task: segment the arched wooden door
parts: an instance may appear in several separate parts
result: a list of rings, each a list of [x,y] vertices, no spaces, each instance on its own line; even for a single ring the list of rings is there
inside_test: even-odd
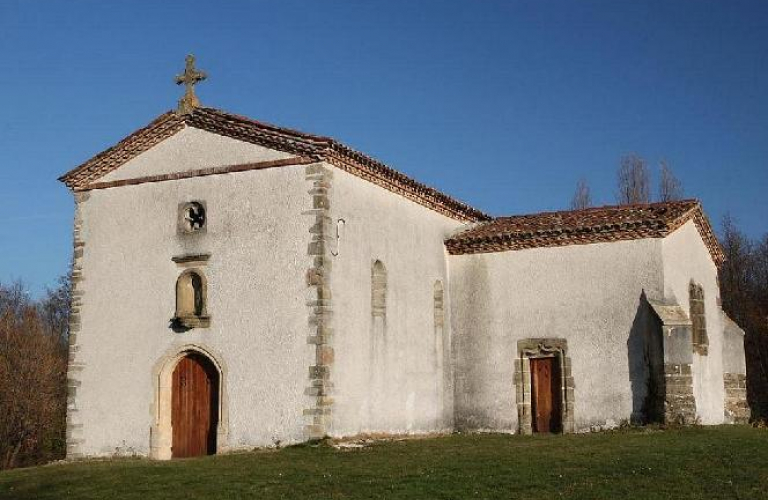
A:
[[[219,374],[212,362],[204,356],[196,353],[191,353],[181,359],[174,370],[172,386],[172,454],[173,458],[189,457],[213,454],[216,452],[216,438],[218,422]]]

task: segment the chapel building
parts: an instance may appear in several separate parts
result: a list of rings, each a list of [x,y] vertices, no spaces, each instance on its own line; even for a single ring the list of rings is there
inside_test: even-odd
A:
[[[314,438],[481,430],[516,433],[584,431],[632,422],[721,423],[747,420],[743,332],[721,310],[717,277],[723,254],[699,202],[692,200],[495,218],[421,183],[333,139],[271,125],[199,105],[191,85],[203,76],[190,65],[180,79],[188,89],[177,110],[166,113],[60,178],[75,196],[73,297],[68,378],[67,449],[69,458],[134,454],[163,459],[294,443]]]

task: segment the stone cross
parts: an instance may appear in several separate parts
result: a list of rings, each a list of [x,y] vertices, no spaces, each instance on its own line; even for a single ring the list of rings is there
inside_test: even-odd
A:
[[[197,82],[205,80],[208,77],[206,73],[198,70],[194,68],[195,58],[192,54],[186,56],[186,63],[184,73],[176,76],[175,80],[178,85],[185,84],[185,94],[179,101],[177,113],[182,115],[192,113],[195,108],[201,105],[194,91],[194,86]]]

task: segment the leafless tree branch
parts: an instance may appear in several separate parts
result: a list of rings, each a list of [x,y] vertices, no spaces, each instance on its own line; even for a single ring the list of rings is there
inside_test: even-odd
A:
[[[576,189],[571,202],[570,208],[573,210],[580,210],[588,208],[592,206],[592,201],[590,189],[585,179],[582,178],[577,182]]]
[[[683,190],[681,182],[673,173],[667,161],[663,159],[660,163],[659,199],[661,202],[675,201],[683,199]]]
[[[618,184],[617,203],[623,205],[650,202],[650,178],[646,161],[635,153],[626,155],[621,158],[620,165],[618,172]]]

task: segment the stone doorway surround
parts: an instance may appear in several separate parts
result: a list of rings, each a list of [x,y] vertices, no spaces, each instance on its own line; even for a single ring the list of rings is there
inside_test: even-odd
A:
[[[216,454],[221,453],[227,450],[228,423],[227,369],[220,356],[215,355],[206,347],[196,344],[184,344],[170,349],[158,360],[153,369],[152,376],[152,382],[154,389],[154,395],[151,406],[152,422],[150,433],[150,458],[160,460],[168,460],[172,458],[172,448],[173,435],[171,422],[172,402],[172,381],[174,369],[180,360],[191,353],[195,353],[207,358],[219,373],[219,410],[216,443]]]
[[[518,357],[515,361],[515,373],[514,378],[516,390],[518,417],[518,433],[527,435],[533,433],[532,420],[532,405],[530,360],[534,358],[554,357],[560,369],[561,411],[562,433],[574,433],[574,382],[571,372],[571,363],[567,348],[567,340],[560,338],[526,338],[518,341],[517,345]]]

